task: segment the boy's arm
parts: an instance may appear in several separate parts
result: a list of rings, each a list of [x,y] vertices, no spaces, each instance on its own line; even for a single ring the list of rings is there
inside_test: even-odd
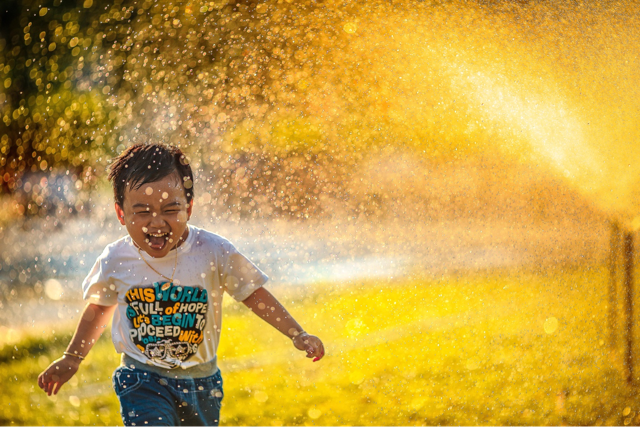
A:
[[[85,308],[74,335],[66,350],[67,354],[73,354],[78,355],[84,358],[104,331],[117,305],[109,306],[103,306],[90,303]],[[77,371],[82,359],[72,355],[64,355],[50,364],[48,368],[39,375],[38,380],[38,384],[48,395],[57,394],[62,385],[68,381]]]
[[[307,334],[295,320],[268,290],[260,287],[242,302],[248,307],[257,315],[285,335],[292,339],[293,343],[296,348],[307,352],[307,357],[312,358],[316,361],[322,358],[325,352],[322,342],[318,337]]]

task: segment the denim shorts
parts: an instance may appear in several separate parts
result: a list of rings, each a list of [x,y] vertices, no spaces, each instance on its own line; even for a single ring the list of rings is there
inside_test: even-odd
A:
[[[120,366],[115,371],[113,377],[113,386],[120,402],[120,409],[124,425],[129,426],[218,426],[221,404],[223,397],[222,378],[219,370],[211,377],[181,379],[169,378],[143,369]]]

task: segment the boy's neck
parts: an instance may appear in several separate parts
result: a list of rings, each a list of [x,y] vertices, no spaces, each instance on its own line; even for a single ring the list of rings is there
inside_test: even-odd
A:
[[[177,243],[171,250],[176,249],[182,245],[187,239],[189,235],[190,231],[189,225],[188,224],[183,234],[180,238]]]

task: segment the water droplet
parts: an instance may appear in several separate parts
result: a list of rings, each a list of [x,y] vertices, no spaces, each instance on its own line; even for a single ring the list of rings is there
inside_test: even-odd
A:
[[[61,284],[58,280],[52,278],[46,281],[44,285],[44,289],[45,293],[50,299],[55,300],[60,300],[64,294],[64,290]]]
[[[315,419],[319,418],[322,414],[322,412],[316,408],[312,408],[307,411],[308,415],[311,419]]]
[[[344,25],[343,28],[344,31],[349,34],[353,34],[357,31],[357,27],[355,23],[349,22]]]
[[[267,401],[269,397],[268,396],[264,391],[257,391],[254,393],[254,397],[258,402],[263,403]]]
[[[545,319],[544,326],[544,331],[548,334],[552,334],[557,330],[558,326],[558,322],[557,318],[553,317],[552,317]]]
[[[75,396],[70,396],[69,399],[69,403],[75,407],[79,407],[81,403],[79,397]]]

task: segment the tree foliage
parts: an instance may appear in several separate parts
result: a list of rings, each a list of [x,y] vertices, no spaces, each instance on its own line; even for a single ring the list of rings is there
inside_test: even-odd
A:
[[[399,15],[389,22],[394,25],[403,15],[394,4],[374,3],[369,5],[279,1],[176,1],[112,0],[104,3],[91,0],[12,0],[4,10],[0,46],[1,112],[0,135],[2,143],[0,165],[4,191],[13,191],[26,171],[50,171],[55,167],[79,169],[103,168],[107,158],[133,142],[161,140],[193,148],[193,152],[257,150],[264,153],[337,152],[370,145],[399,136],[407,141],[434,137],[423,125],[416,135],[406,132],[405,107],[392,100],[406,90],[397,86],[397,58],[389,56],[390,47],[368,51],[378,39],[357,40],[358,22],[364,15],[379,18],[395,10]],[[389,29],[379,34],[379,38],[393,36]],[[427,94],[427,105],[434,106],[433,97]],[[392,60],[381,68],[377,60]]]
[[[216,208],[272,205],[267,211],[280,207],[308,207],[307,215],[318,210],[310,195],[345,196],[347,179],[363,159],[389,151],[411,151],[436,164],[484,155],[522,157],[553,158],[557,146],[569,152],[580,111],[569,96],[588,87],[566,90],[576,81],[571,71],[580,59],[565,55],[562,46],[581,47],[581,39],[562,31],[564,23],[546,20],[551,13],[574,7],[567,3],[497,3],[433,0],[429,1],[231,0],[12,0],[3,8],[0,37],[0,174],[3,193],[24,189],[26,175],[67,170],[85,185],[103,172],[110,158],[132,143],[157,141],[179,145],[190,155],[193,165],[212,187],[207,189]],[[536,45],[540,33],[529,21],[549,24],[549,36]],[[283,192],[297,202],[278,202]],[[572,58],[573,63],[557,65],[557,58]],[[587,8],[575,16],[597,13]],[[237,195],[231,189],[244,189]]]

